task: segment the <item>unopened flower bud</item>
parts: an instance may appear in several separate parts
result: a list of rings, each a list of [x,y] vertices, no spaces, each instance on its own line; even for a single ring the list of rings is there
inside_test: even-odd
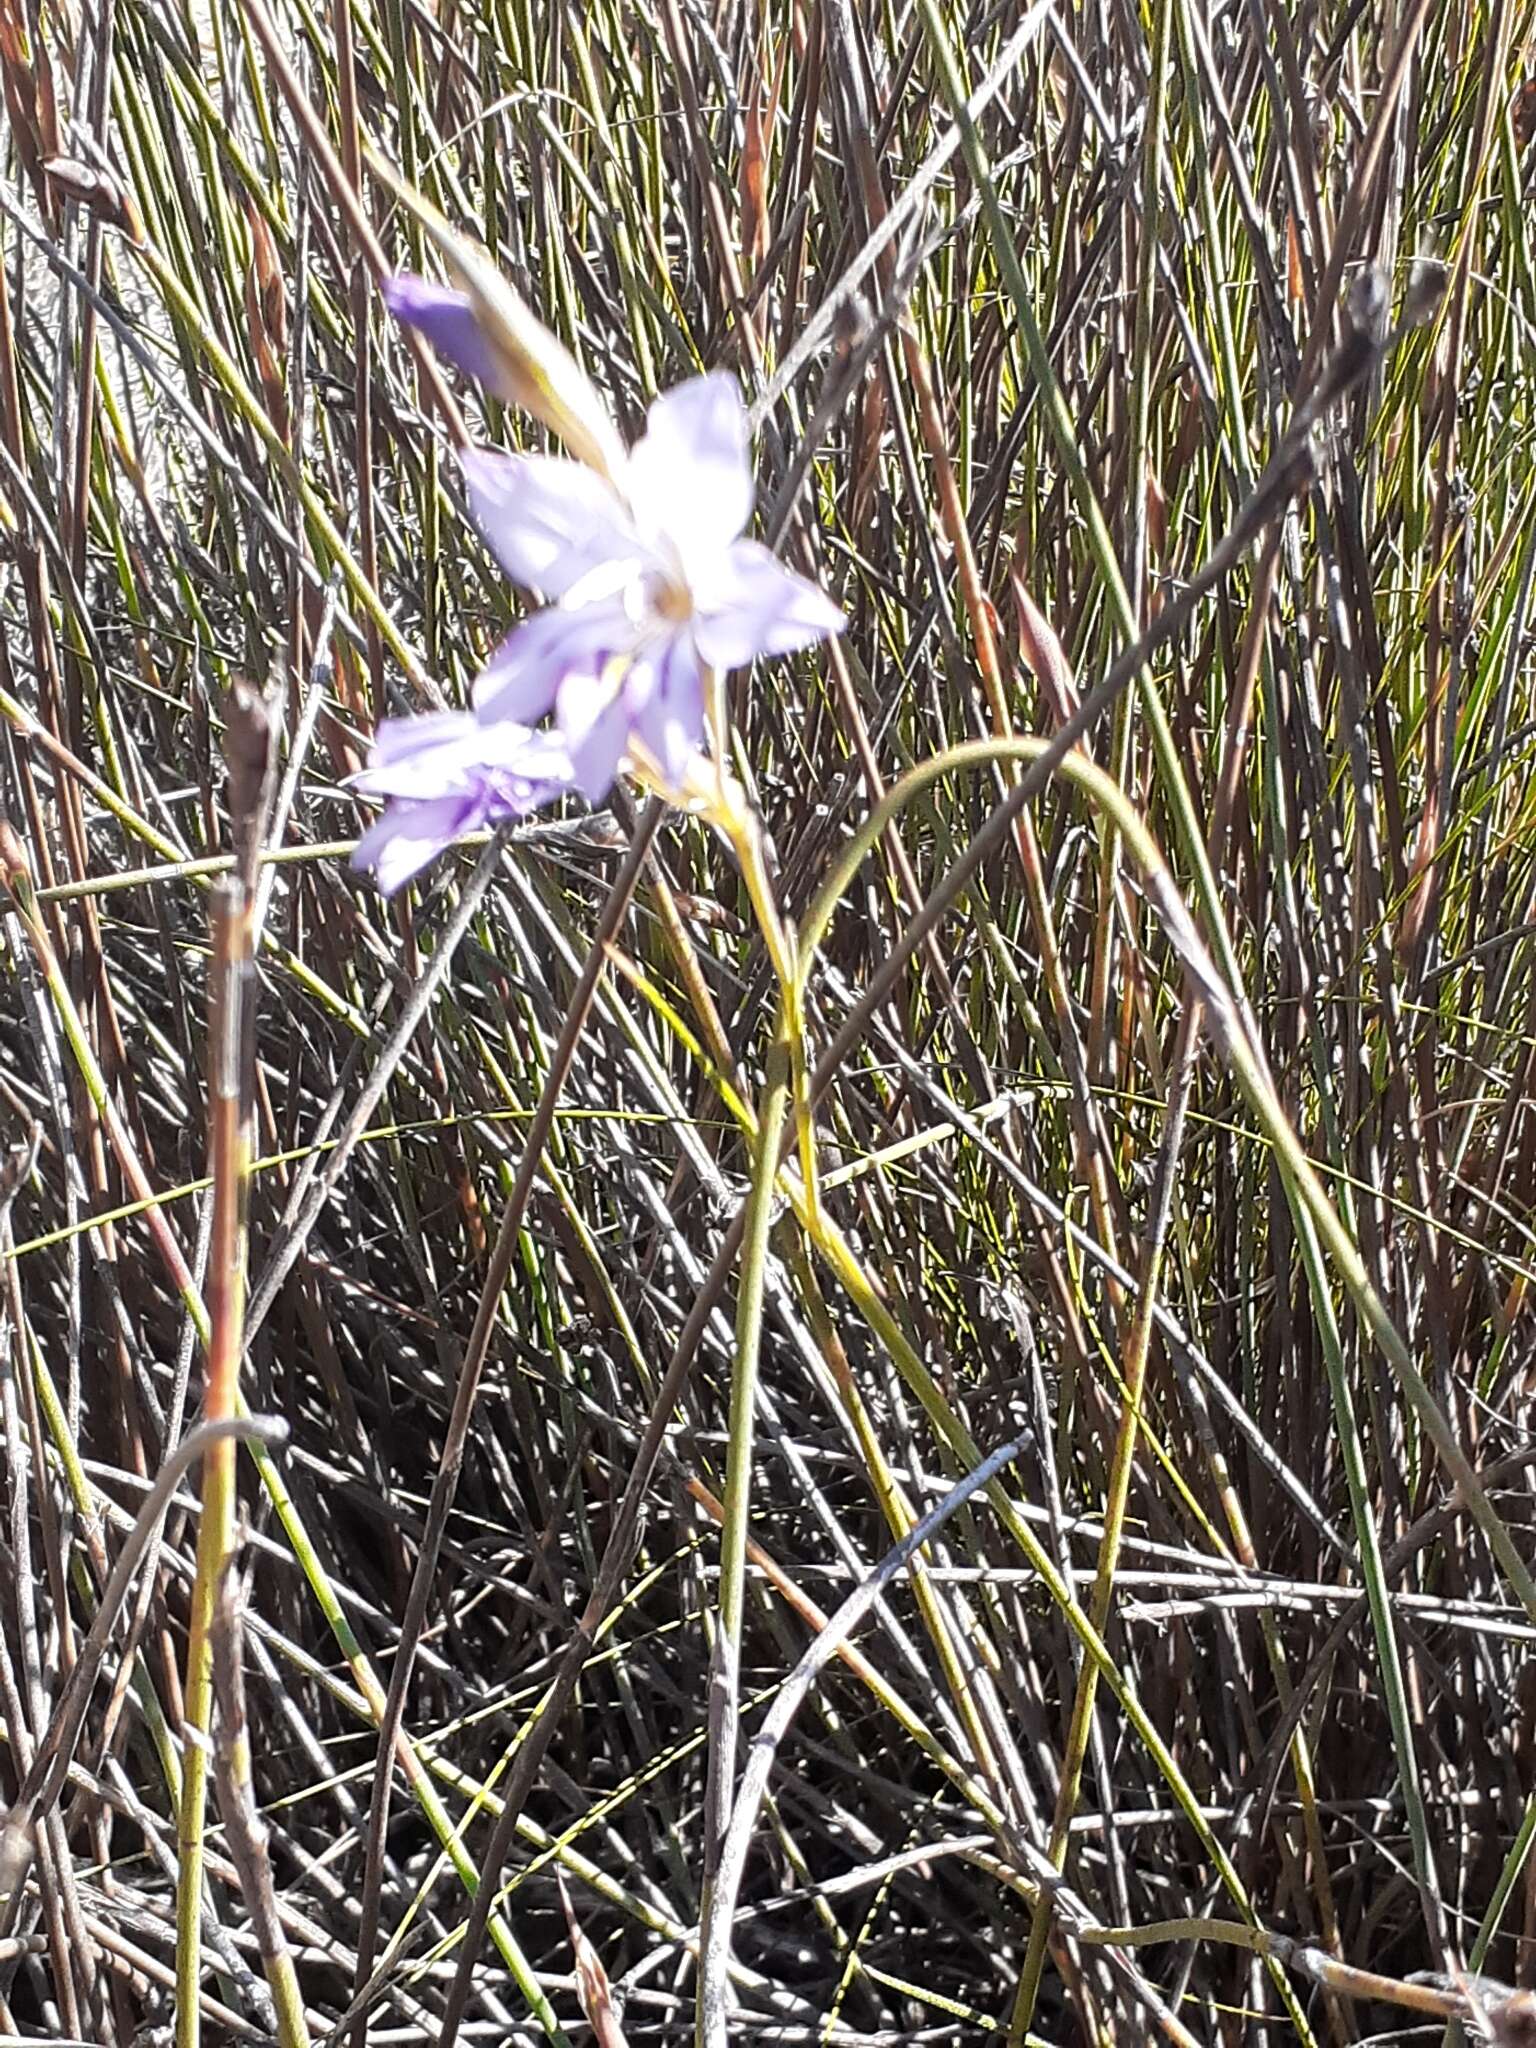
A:
[[[576,457],[616,484],[624,464],[624,446],[600,394],[563,344],[537,319],[483,249],[447,226],[420,198],[403,192],[461,288],[454,293],[409,276],[388,280],[383,288],[392,313],[423,333],[439,352],[550,428]]]

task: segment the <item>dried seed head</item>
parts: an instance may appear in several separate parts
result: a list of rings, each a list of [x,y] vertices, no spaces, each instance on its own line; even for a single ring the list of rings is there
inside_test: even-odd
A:
[[[1501,2004],[1487,2008],[1487,2018],[1495,2048],[1536,2048],[1536,1996],[1529,1992],[1516,1992]]]
[[[225,701],[224,749],[228,774],[228,802],[236,846],[246,856],[261,825],[275,753],[275,710],[260,690],[243,675],[233,676]]]
[[[1384,344],[1387,332],[1390,302],[1386,279],[1378,267],[1371,263],[1360,270],[1351,287],[1348,302],[1348,318],[1354,329],[1378,347]]]
[[[46,160],[42,168],[52,188],[83,206],[96,217],[117,228],[135,242],[143,240],[142,224],[129,194],[112,174],[74,158],[55,155]]]
[[[253,200],[247,197],[245,214],[250,242],[250,258],[246,279],[247,306],[254,325],[259,324],[275,352],[282,352],[287,342],[287,310],[286,291],[279,254],[270,227]]]
[[[1405,326],[1424,326],[1433,318],[1444,296],[1449,280],[1448,266],[1436,258],[1420,256],[1411,265],[1402,304],[1401,319]]]
[[[0,814],[0,881],[8,890],[29,889],[32,877],[30,863],[24,844],[8,819]]]

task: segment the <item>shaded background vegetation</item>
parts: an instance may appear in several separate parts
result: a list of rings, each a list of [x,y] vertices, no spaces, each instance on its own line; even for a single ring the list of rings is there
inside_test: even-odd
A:
[[[1,0],[0,684],[6,807],[120,1124],[119,1142],[64,1032],[66,1007],[9,923],[0,1086],[19,1162],[6,1243],[1,1794],[12,1796],[148,1478],[196,1410],[201,1359],[124,1167],[125,1145],[194,1263],[205,1227],[208,878],[228,849],[224,693],[237,673],[267,686],[284,717],[282,798],[263,874],[247,1385],[253,1407],[288,1418],[285,1525],[248,1468],[247,1704],[274,1879],[317,2039],[352,2003],[375,1740],[317,1580],[386,1679],[490,1238],[630,817],[545,821],[496,863],[445,978],[376,1102],[364,1096],[475,867],[472,849],[391,906],[347,873],[363,813],[343,781],[376,718],[439,701],[457,705],[514,598],[465,521],[442,424],[360,261],[353,190],[391,263],[424,262],[419,231],[365,164],[370,147],[497,253],[629,431],[656,390],[728,366],[757,405],[763,530],[847,607],[845,638],[736,682],[745,763],[788,907],[901,771],[941,746],[998,730],[1050,732],[1125,646],[1094,503],[1144,627],[1203,564],[1250,500],[1361,265],[1380,264],[1395,304],[1417,258],[1427,320],[1394,339],[1153,669],[1156,719],[1133,689],[1093,729],[1196,902],[1189,821],[1208,844],[1233,960],[1285,1105],[1390,1311],[1528,1555],[1536,1038],[1529,7],[1504,1],[948,8],[942,45],[976,93],[991,192],[956,145],[955,111],[923,12],[807,4]],[[1208,1048],[1181,1053],[1190,989],[1133,869],[1088,809],[1054,784],[917,954],[840,1070],[822,1115],[829,1202],[952,1412],[984,1450],[1024,1434],[1008,1485],[1085,1606],[1158,1177],[1170,1191],[1141,1440],[1109,1644],[1178,1782],[1105,1693],[1072,1828],[1082,1915],[1116,1927],[1239,1915],[1191,1812],[1233,1861],[1259,1922],[1394,1978],[1473,1957],[1520,1983],[1532,1959],[1530,1619],[1515,1605],[1386,1366],[1329,1273],[1309,1270],[1272,1155]],[[687,820],[668,822],[622,928],[564,1097],[506,1291],[409,1695],[406,1727],[476,1863],[503,1772],[593,1579],[661,1373],[739,1202],[746,1154],[723,1100],[699,987],[751,1088],[772,1022],[772,986],[727,854]],[[885,1690],[834,1663],[786,1740],[736,1930],[742,2040],[962,2041],[1008,2031],[1076,1685],[1076,1639],[996,1514],[958,1516],[932,1553],[923,1601],[899,1589],[859,1639]],[[636,2042],[689,2039],[731,1286],[692,1364],[621,1601],[528,1800],[502,1911],[548,1999],[542,2019],[488,1944],[465,2038],[584,2038],[557,1865]],[[194,1538],[190,1499],[127,1605],[0,1973],[1,2029],[124,2044],[165,2021],[173,1913],[171,1793]],[[887,1544],[883,1469],[919,1509],[958,1474],[894,1361],[788,1228],[770,1284],[753,1533],[782,1576],[752,1578],[744,1691],[754,1713]],[[1140,2040],[1156,2025],[1138,1978],[1197,2038],[1356,2041],[1392,2023],[1216,1941],[1056,1945],[1033,2024],[1037,2038]],[[839,911],[814,985],[817,1051],[996,802],[1001,779],[944,779],[912,806]],[[433,2039],[465,1889],[402,1780],[389,1823],[371,2039]],[[209,2039],[266,2039],[269,2022],[239,1886],[214,1826]],[[1365,1506],[1380,1531],[1411,1741],[1385,1709],[1337,1417],[1347,1394]],[[1011,226],[1055,383],[1043,385],[1023,340],[998,220]],[[474,434],[534,446],[526,422],[459,393]]]

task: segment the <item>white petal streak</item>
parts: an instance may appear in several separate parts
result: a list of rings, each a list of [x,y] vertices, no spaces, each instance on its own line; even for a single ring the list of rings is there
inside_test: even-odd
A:
[[[559,726],[568,749],[576,785],[589,802],[599,802],[611,786],[630,736],[634,715],[623,688],[614,688],[611,678],[591,672],[569,675],[561,685],[556,707]]]
[[[703,744],[705,728],[704,688],[698,658],[688,634],[676,634],[656,660],[654,679],[635,721],[636,730],[661,767],[669,785],[674,789],[682,787],[690,760]]]
[[[472,511],[485,537],[511,579],[541,596],[558,600],[596,568],[631,564],[638,574],[644,551],[632,521],[612,487],[584,464],[546,456],[506,456],[473,449],[461,458]]]

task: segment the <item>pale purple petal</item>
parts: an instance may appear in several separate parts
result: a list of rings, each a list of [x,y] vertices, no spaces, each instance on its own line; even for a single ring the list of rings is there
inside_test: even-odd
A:
[[[380,291],[391,314],[402,323],[422,333],[436,353],[479,382],[495,390],[501,382],[495,354],[476,320],[472,301],[466,293],[432,283],[416,274],[403,273],[384,279]]]
[[[448,844],[472,830],[522,815],[571,789],[572,767],[563,739],[558,733],[533,733],[509,722],[484,725],[470,713],[455,712],[384,721],[366,769],[351,779],[355,788],[390,799],[382,817],[363,835],[353,856],[355,867],[373,871],[387,893],[399,888]]]
[[[703,744],[705,731],[705,701],[701,668],[687,634],[674,636],[655,660],[653,677],[634,718],[634,730],[658,762],[670,787],[680,789],[690,761]]]
[[[714,560],[745,529],[754,501],[747,418],[736,383],[729,375],[721,373],[689,380],[656,400],[648,411],[646,435],[631,451],[627,480],[638,518],[646,532],[670,540],[688,574]]]
[[[485,724],[469,712],[446,712],[383,721],[378,729],[368,766],[349,781],[364,793],[418,801],[463,791],[476,792],[569,778],[569,764],[557,735],[531,733],[526,726],[506,722]]]
[[[462,795],[417,802],[395,801],[358,841],[351,863],[359,871],[372,872],[384,893],[393,894],[473,825],[472,804]]]
[[[626,510],[609,483],[584,464],[546,456],[506,456],[476,449],[460,457],[472,509],[484,536],[512,580],[547,598],[561,599],[576,584],[606,566],[635,575],[647,564],[646,551]]]
[[[472,690],[477,717],[483,721],[510,719],[526,725],[535,723],[553,709],[562,680],[574,671],[597,675],[612,655],[627,653],[634,645],[637,629],[621,598],[569,607],[549,607],[521,623],[503,640]]]
[[[767,549],[753,541],[738,541],[730,548],[716,575],[695,592],[694,634],[700,654],[707,663],[721,670],[741,666],[758,656],[789,654],[844,629],[844,615],[819,587],[781,566]]]
[[[472,723],[470,715],[459,710],[385,718],[377,727],[371,748],[369,768],[352,780],[355,786],[381,793],[391,793],[387,784],[362,780],[399,763],[413,761],[422,754],[462,739]]]
[[[352,786],[367,794],[420,800],[467,787],[482,755],[477,722],[469,712],[446,712],[388,719],[378,726],[367,767],[350,779]]]
[[[575,783],[589,802],[597,802],[609,791],[630,736],[634,714],[623,687],[615,688],[596,674],[570,674],[561,685],[556,708],[560,729],[570,753]]]

